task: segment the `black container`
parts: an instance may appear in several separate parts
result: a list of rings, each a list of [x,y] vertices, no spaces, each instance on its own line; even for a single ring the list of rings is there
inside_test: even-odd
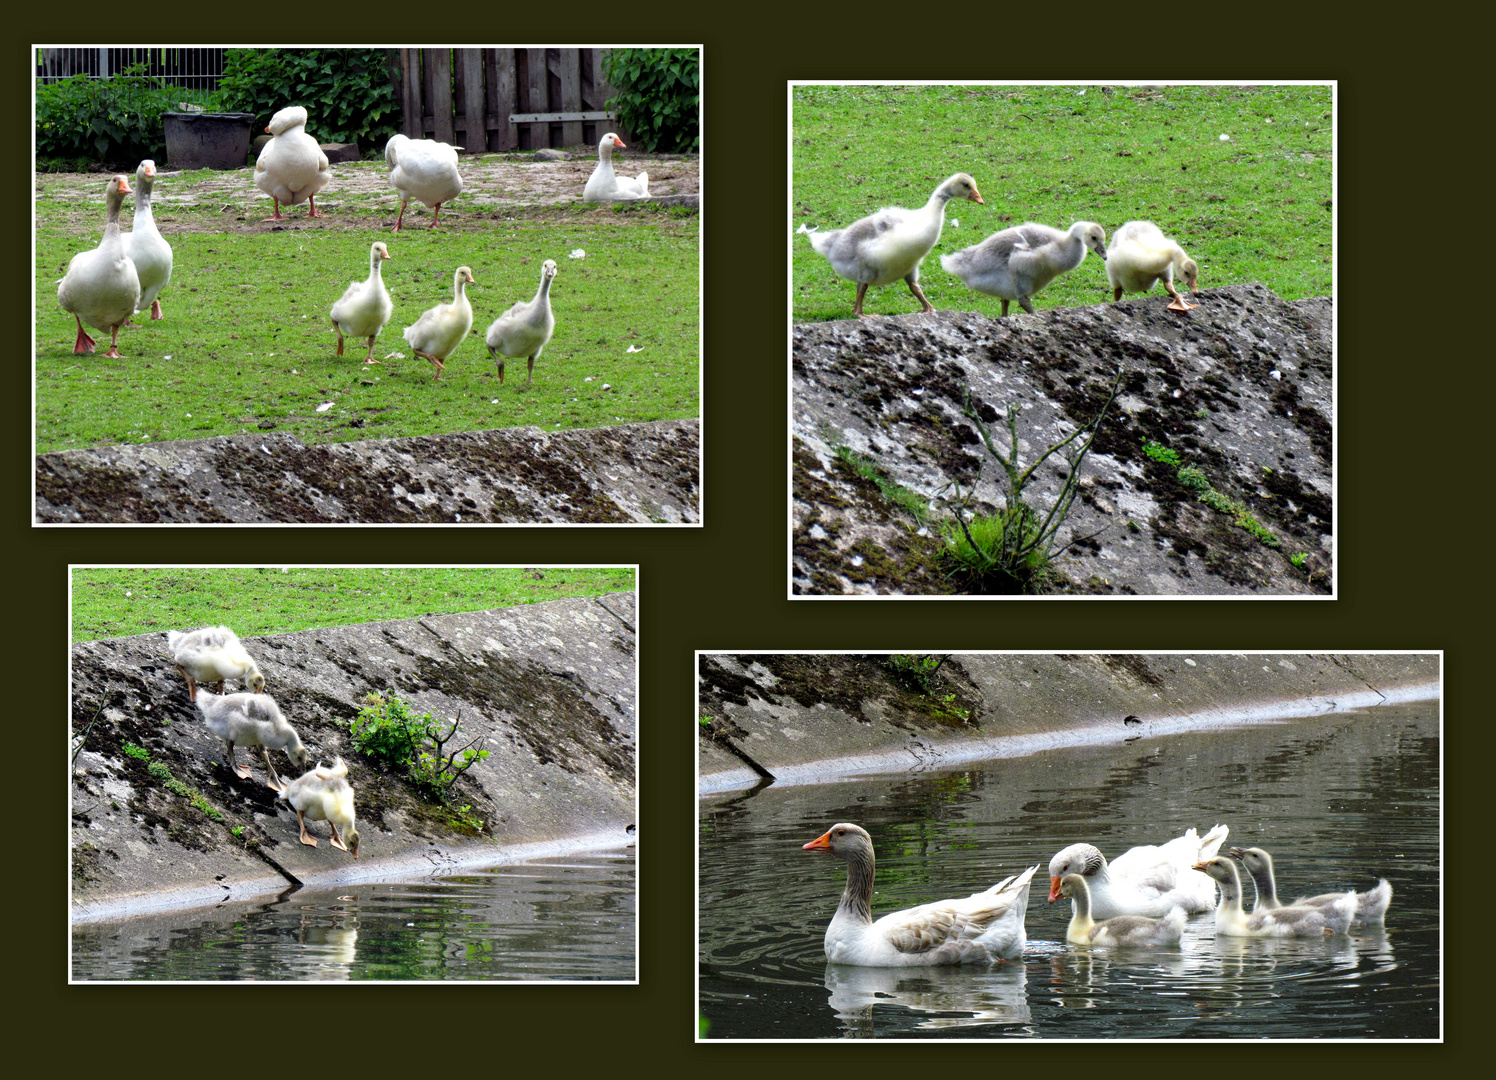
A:
[[[244,113],[209,113],[176,112],[162,114],[168,164],[179,169],[236,169],[246,166],[254,114]]]

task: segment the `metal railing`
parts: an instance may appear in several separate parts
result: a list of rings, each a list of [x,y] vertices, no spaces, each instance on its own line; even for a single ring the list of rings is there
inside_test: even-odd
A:
[[[181,91],[184,101],[204,102],[217,88],[224,71],[224,49],[167,47],[101,48],[53,47],[36,49],[36,78],[38,83],[49,83],[79,75],[107,79],[134,67],[145,75],[161,79],[166,84]]]

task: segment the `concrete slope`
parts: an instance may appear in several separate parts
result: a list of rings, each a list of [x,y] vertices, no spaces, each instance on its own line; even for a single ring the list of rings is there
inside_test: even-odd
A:
[[[1022,408],[1018,431],[1022,466],[1097,416],[1119,367],[1125,372],[1121,390],[1082,469],[1082,487],[1055,546],[1077,541],[1059,559],[1057,592],[1156,595],[1296,595],[1328,592],[1333,568],[1332,303],[1324,298],[1287,303],[1259,284],[1204,290],[1197,308],[1183,315],[1168,312],[1159,297],[997,318],[958,312],[796,325],[793,338],[793,490],[794,590],[806,594],[929,594],[955,590],[939,563],[940,528],[952,515],[939,501],[970,495],[974,509],[987,514],[1005,503],[1006,477],[964,409],[967,396],[1004,454],[1011,442],[1003,416],[1010,403]],[[1275,549],[1239,525],[1237,514],[1211,508],[1167,465],[1143,452],[1149,440],[1177,454],[1181,465],[1195,466],[1222,500],[1238,503],[1277,541]],[[846,446],[924,504],[936,503],[935,529],[927,528],[835,455]],[[1042,514],[1053,504],[1067,466],[1056,453],[1037,470],[1024,498]]]
[[[527,854],[581,844],[607,846],[632,842],[637,754],[635,595],[630,593],[244,639],[273,696],[316,760],[342,755],[349,765],[362,844],[358,860],[329,846],[326,822],[310,825],[322,841],[315,849],[299,843],[295,813],[267,787],[259,753],[238,749],[238,760],[256,772],[242,781],[224,766],[224,745],[206,729],[167,650],[165,633],[81,643],[72,647],[72,736],[83,741],[72,770],[72,894],[75,919],[126,914],[166,906],[243,898],[299,883],[329,884],[433,872],[485,858],[498,862],[503,846],[522,846]],[[460,714],[460,731],[449,752],[474,739],[491,754],[458,780],[455,802],[485,824],[477,833],[457,813],[422,798],[404,781],[354,749],[348,727],[370,693],[399,696],[417,713],[432,713],[447,729]],[[282,752],[273,751],[277,771],[298,775]]]
[[[35,521],[42,522],[678,523],[699,521],[699,421],[654,422],[553,432],[524,428],[306,446],[290,434],[272,433],[49,453],[37,458]]]
[[[884,656],[848,654],[712,654],[700,658],[698,709],[712,720],[699,728],[699,769],[702,791],[753,785],[767,774],[779,781],[802,782],[851,773],[950,768],[964,761],[1028,754],[1055,747],[1124,742],[1134,738],[1283,717],[1371,707],[1383,702],[1435,698],[1441,675],[1438,654],[957,654],[942,664],[928,693],[900,677]]]

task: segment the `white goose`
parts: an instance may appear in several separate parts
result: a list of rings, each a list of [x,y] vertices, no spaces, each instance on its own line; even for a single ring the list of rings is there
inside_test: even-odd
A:
[[[608,202],[640,199],[649,197],[647,172],[641,171],[636,177],[618,176],[614,173],[611,160],[613,148],[626,148],[626,144],[613,132],[604,134],[599,144],[599,162],[585,184],[583,196],[584,202]]]
[[[390,319],[393,309],[392,299],[382,279],[382,262],[391,257],[385,243],[377,241],[370,246],[370,273],[367,280],[351,282],[340,299],[331,308],[330,317],[338,336],[336,355],[342,356],[344,352],[344,335],[359,339],[367,339],[368,347],[365,364],[380,364],[371,356],[376,339]]]
[[[177,668],[187,681],[190,700],[196,700],[199,683],[215,685],[217,693],[222,694],[227,678],[239,681],[254,693],[263,693],[265,678],[234,632],[226,626],[214,626],[190,632],[168,631],[168,646],[172,651]]]
[[[557,263],[548,259],[542,264],[540,285],[532,301],[519,301],[489,326],[485,340],[491,357],[496,360],[499,381],[503,383],[505,358],[528,357],[527,386],[532,380],[534,363],[553,334],[555,322],[549,299],[550,285],[557,272]]]
[[[1242,862],[1252,877],[1257,895],[1252,912],[1281,909],[1284,905],[1277,899],[1273,859],[1264,849],[1231,847],[1228,854]],[[1354,921],[1359,924],[1383,923],[1392,897],[1392,888],[1388,880],[1382,877],[1374,889],[1356,893],[1356,906]],[[1294,906],[1324,907],[1338,903],[1343,897],[1344,893],[1330,893],[1294,900]]]
[[[1216,910],[1216,931],[1218,935],[1238,937],[1318,937],[1333,933],[1345,934],[1355,913],[1357,904],[1354,890],[1348,891],[1333,903],[1320,907],[1305,905],[1287,906],[1245,914],[1241,905],[1241,885],[1236,865],[1229,858],[1217,856],[1197,864],[1195,868],[1207,874],[1219,885],[1221,898]]]
[[[274,216],[264,221],[286,221],[280,213],[279,205],[293,206],[307,200],[309,206],[308,217],[324,217],[316,210],[314,197],[330,180],[330,163],[316,140],[304,131],[309,115],[303,106],[290,106],[275,113],[265,130],[274,136],[262,149],[255,166],[254,184],[273,198]]]
[[[401,231],[404,209],[412,197],[435,210],[430,228],[434,228],[439,216],[440,206],[454,198],[463,190],[463,182],[459,173],[457,151],[465,148],[433,140],[413,140],[402,134],[396,134],[387,142],[384,157],[391,170],[389,179],[402,196],[401,208],[394,231]]]
[[[1105,260],[1107,256],[1105,231],[1095,222],[1076,221],[1066,232],[1036,223],[1026,223],[994,234],[978,244],[941,257],[942,267],[975,291],[1002,299],[1002,315],[1007,316],[1009,302],[1015,299],[1026,312],[1034,314],[1032,297],[1056,277],[1079,267],[1088,248]]]
[[[862,319],[866,289],[904,280],[926,313],[935,310],[918,285],[920,263],[940,239],[947,202],[957,197],[985,204],[971,175],[957,172],[939,185],[924,207],[916,210],[888,206],[846,227],[823,233],[803,224],[797,231],[807,233],[812,249],[828,259],[837,274],[857,283],[854,316]]]
[[[125,195],[131,192],[126,176],[116,175],[106,183],[107,220],[104,235],[97,247],[73,256],[62,279],[58,280],[58,301],[63,309],[74,314],[77,325],[74,354],[92,353],[97,342],[83,330],[83,323],[111,332],[111,345],[105,357],[121,358],[117,350],[118,329],[136,309],[140,295],[140,281],[134,264],[129,257],[119,225],[120,210]]]
[[[1060,885],[1060,894],[1072,899],[1072,918],[1067,929],[1067,940],[1079,945],[1158,947],[1179,943],[1188,915],[1181,907],[1172,908],[1168,914],[1157,919],[1140,916],[1120,916],[1098,922],[1092,920],[1090,891],[1083,876],[1074,873],[1063,876]]]
[[[1230,832],[1226,826],[1217,825],[1202,840],[1194,828],[1161,846],[1145,845],[1130,849],[1110,864],[1093,844],[1074,844],[1055,854],[1049,866],[1051,885],[1049,903],[1059,898],[1062,877],[1073,872],[1086,878],[1095,917],[1103,920],[1123,915],[1165,916],[1173,907],[1183,907],[1188,915],[1209,910],[1215,902],[1215,888],[1210,879],[1192,869],[1196,863],[1214,856]]]
[[[142,291],[135,307],[137,312],[149,307],[153,320],[164,318],[158,295],[170,280],[173,264],[173,250],[158,230],[154,222],[151,204],[153,185],[157,170],[153,159],[140,162],[136,172],[137,185],[134,194],[134,214],[131,231],[125,235],[126,252],[135,265]]]
[[[472,326],[473,312],[465,293],[465,283],[476,283],[469,267],[459,266],[453,274],[454,299],[451,304],[440,304],[424,312],[416,323],[404,330],[403,335],[415,354],[431,361],[435,366],[437,380],[445,369],[444,362],[462,343]]]
[[[1193,293],[1197,292],[1198,264],[1186,254],[1179,244],[1164,235],[1157,225],[1148,221],[1131,221],[1123,225],[1113,236],[1106,257],[1107,277],[1114,290],[1114,301],[1119,301],[1125,292],[1146,292],[1160,279],[1173,300],[1166,309],[1183,312],[1198,306],[1189,303],[1175,290],[1174,283],[1176,273]]]
[[[266,785],[279,792],[284,786],[270,759],[269,749],[282,749],[293,764],[303,771],[307,768],[309,755],[297,733],[285,718],[274,699],[267,694],[241,693],[220,696],[200,687],[195,698],[208,730],[225,741],[228,766],[241,778],[252,776],[251,769],[239,766],[235,757],[235,746],[259,746],[270,779]]]
[[[867,832],[855,824],[839,823],[818,838],[802,846],[804,850],[825,851],[848,862],[847,884],[835,915],[826,932],[824,947],[828,962],[871,967],[923,966],[1012,960],[1020,957],[1027,938],[1024,923],[1030,882],[1037,866],[965,899],[944,900],[896,912],[873,921],[870,908],[875,870],[874,848]]]
[[[297,813],[301,843],[317,847],[319,841],[308,833],[305,822],[307,818],[327,821],[330,825],[332,846],[358,857],[360,838],[355,826],[354,792],[347,778],[347,765],[338,756],[330,768],[317,767],[287,784],[276,797],[288,802]],[[346,838],[338,833],[340,824],[346,831]]]

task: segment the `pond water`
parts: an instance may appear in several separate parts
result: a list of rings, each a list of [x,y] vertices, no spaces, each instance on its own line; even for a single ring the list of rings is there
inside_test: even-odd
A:
[[[956,771],[852,778],[845,782],[722,793],[699,801],[699,1008],[707,1039],[1007,1037],[1088,1038],[1438,1038],[1440,1025],[1440,734],[1437,702],[1206,733],[1122,740],[1115,747],[1062,750]],[[1395,889],[1385,928],[1313,940],[1234,939],[1215,936],[1213,912],[1192,916],[1177,950],[1090,949],[1065,942],[1069,902],[1047,903],[1049,859],[1071,842],[1092,842],[1111,860],[1133,845],[1164,842],[1195,826],[1202,834],[1219,822],[1232,830],[1225,846],[1260,846],[1274,854],[1280,898],[1373,885],[1384,875]],[[860,824],[872,834],[878,862],[873,917],[925,902],[968,895],[1037,863],[1026,922],[1029,939],[1022,962],[987,967],[872,969],[826,964],[822,940],[845,883],[845,863],[799,847],[841,820]]]
[[[550,858],[439,878],[322,890],[300,889],[258,903],[238,903],[110,923],[83,924],[72,928],[72,976],[74,980],[505,980],[635,980],[635,862],[633,849]]]

